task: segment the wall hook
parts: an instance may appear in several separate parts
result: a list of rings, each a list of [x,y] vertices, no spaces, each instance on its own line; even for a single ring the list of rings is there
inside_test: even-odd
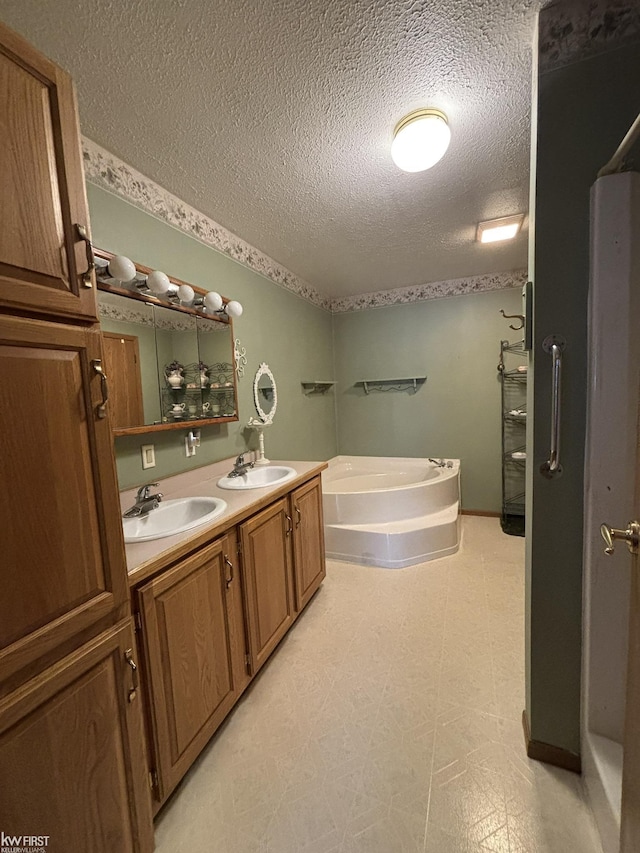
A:
[[[517,326],[510,324],[509,328],[515,331],[518,331],[524,328],[525,322],[525,316],[520,314],[513,315],[509,315],[505,314],[504,310],[500,309],[501,316],[506,319],[517,319],[520,321],[520,325]]]

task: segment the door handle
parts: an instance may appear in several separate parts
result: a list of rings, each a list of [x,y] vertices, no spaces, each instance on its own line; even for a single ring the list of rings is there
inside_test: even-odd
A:
[[[604,552],[608,555],[613,555],[615,550],[615,540],[621,540],[626,541],[629,552],[633,554],[640,554],[640,524],[636,521],[630,521],[626,530],[613,528],[604,522],[600,528],[601,535],[606,545]]]
[[[549,479],[562,473],[562,468],[560,464],[561,401],[562,353],[566,345],[565,339],[557,335],[549,335],[544,340],[542,346],[544,351],[552,355],[552,395],[551,418],[550,454],[548,460],[540,466],[540,472]]]
[[[95,269],[95,262],[92,243],[88,235],[87,227],[82,224],[76,224],[75,226],[79,239],[85,243],[87,263],[87,270],[81,274],[82,278],[83,286],[87,288],[92,288],[93,286],[91,274]]]
[[[295,509],[296,515],[296,528],[300,527],[301,521],[301,510],[296,505]]]
[[[286,519],[287,521],[287,525],[286,536],[290,536],[293,531],[293,522],[291,516],[287,514],[285,514]]]

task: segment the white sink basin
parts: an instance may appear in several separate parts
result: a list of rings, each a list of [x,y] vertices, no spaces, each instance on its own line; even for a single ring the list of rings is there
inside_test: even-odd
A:
[[[217,485],[222,489],[237,490],[246,490],[278,485],[287,481],[295,477],[297,473],[295,469],[285,466],[269,466],[267,467],[257,467],[249,470],[244,474],[237,477],[226,476],[217,481]]]
[[[192,497],[163,501],[146,515],[122,519],[125,543],[133,543],[147,541],[174,535],[191,529],[197,526],[211,522],[225,512],[227,505],[225,501],[214,497]]]

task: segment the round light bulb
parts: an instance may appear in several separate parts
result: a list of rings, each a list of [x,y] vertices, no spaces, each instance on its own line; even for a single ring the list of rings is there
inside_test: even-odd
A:
[[[223,304],[223,300],[219,293],[211,291],[206,293],[204,297],[204,304],[207,309],[215,312],[221,309]]]
[[[136,269],[135,265],[130,259],[125,256],[116,255],[108,262],[108,272],[111,277],[123,283],[131,282],[136,277]]]
[[[451,136],[451,132],[445,114],[435,110],[419,110],[403,118],[396,127],[393,142],[391,146],[391,155],[394,162],[402,171],[413,172],[419,172],[430,168],[438,162],[444,155],[448,148]]]
[[[178,287],[178,296],[181,302],[187,303],[191,303],[194,299],[195,293],[194,289],[189,285],[184,284]]]
[[[147,278],[147,284],[150,290],[157,295],[163,295],[169,292],[172,287],[171,283],[168,277],[165,273],[156,270],[150,273]]]
[[[225,312],[232,317],[239,317],[243,312],[243,307],[239,302],[235,301],[231,301],[226,304]]]

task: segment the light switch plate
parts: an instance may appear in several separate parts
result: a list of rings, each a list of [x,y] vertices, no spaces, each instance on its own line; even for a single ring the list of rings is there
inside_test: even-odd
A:
[[[155,456],[155,450],[153,444],[141,446],[142,464],[142,468],[145,469],[155,467],[156,463]]]

